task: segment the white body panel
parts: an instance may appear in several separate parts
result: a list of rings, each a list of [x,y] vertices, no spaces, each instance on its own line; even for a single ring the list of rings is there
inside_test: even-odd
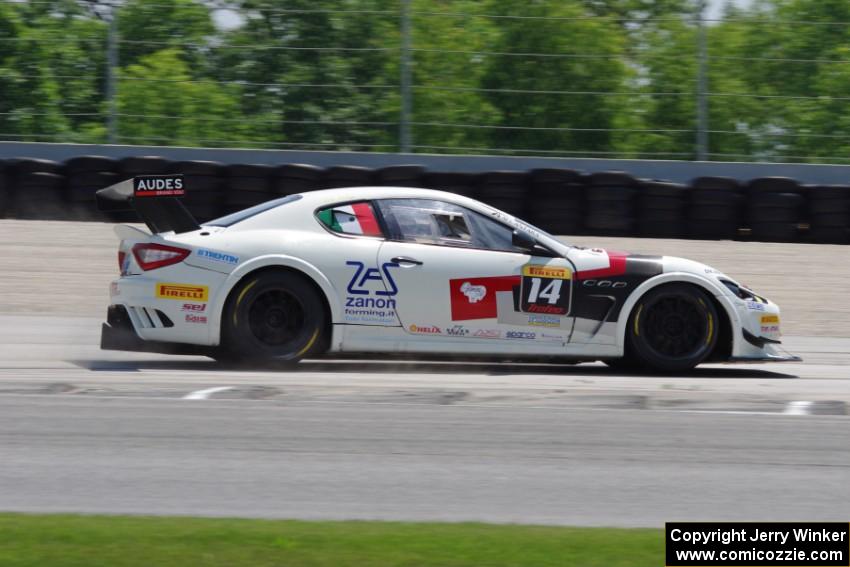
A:
[[[733,358],[766,359],[778,354],[770,345],[758,347],[744,339],[744,330],[756,337],[778,339],[779,308],[771,302],[755,304],[738,298],[720,279],[731,279],[702,264],[673,257],[629,257],[629,269],[624,254],[568,246],[514,218],[471,199],[448,193],[419,189],[363,187],[312,192],[225,228],[206,226],[191,233],[150,235],[129,226],[116,227],[124,252],[140,241],[188,248],[192,253],[181,263],[144,272],[128,252],[124,275],[112,283],[111,303],[126,306],[136,332],[143,340],[214,346],[220,344],[222,316],[230,292],[248,274],[268,268],[287,268],[304,274],[318,286],[327,301],[333,328],[330,349],[334,351],[542,355],[586,359],[622,356],[628,317],[639,298],[654,287],[675,281],[698,285],[714,297],[731,324]],[[470,209],[513,229],[523,229],[560,258],[535,257],[519,253],[390,241],[377,237],[351,236],[332,233],[316,217],[316,211],[337,203],[408,198],[440,200]],[[569,313],[531,313],[517,307],[514,288],[527,295],[530,280],[523,278],[525,266],[550,267],[560,276],[544,280],[536,295],[569,297]],[[178,284],[163,296],[158,284]],[[174,325],[165,325],[157,313],[165,315]],[[402,262],[400,258],[416,259],[421,265]]]

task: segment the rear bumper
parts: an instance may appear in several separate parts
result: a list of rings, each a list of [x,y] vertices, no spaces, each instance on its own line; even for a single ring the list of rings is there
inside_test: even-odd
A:
[[[101,350],[108,350],[188,355],[205,355],[210,354],[211,348],[197,345],[156,341],[147,341],[140,338],[136,332],[126,308],[122,305],[110,305],[107,312],[107,321],[101,325]]]

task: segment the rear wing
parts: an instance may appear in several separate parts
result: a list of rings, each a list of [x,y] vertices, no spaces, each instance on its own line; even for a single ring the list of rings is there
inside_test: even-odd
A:
[[[171,174],[167,175],[148,175],[132,178],[100,190],[96,192],[96,200],[99,210],[109,212],[134,210],[153,233],[173,232],[182,233],[198,230],[201,226],[178,198],[185,195],[184,181],[182,174]]]

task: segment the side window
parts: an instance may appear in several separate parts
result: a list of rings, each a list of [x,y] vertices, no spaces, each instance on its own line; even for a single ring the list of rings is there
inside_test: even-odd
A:
[[[388,199],[377,201],[382,214],[389,226],[392,238],[402,241],[503,251],[518,252],[512,245],[512,230],[508,227],[472,210],[446,202],[423,199]]]
[[[343,234],[379,237],[383,236],[372,205],[368,202],[359,202],[330,207],[317,212],[317,217],[326,227],[335,232]]]

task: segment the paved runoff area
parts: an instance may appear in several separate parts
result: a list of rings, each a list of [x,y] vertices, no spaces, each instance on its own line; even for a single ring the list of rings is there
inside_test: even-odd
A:
[[[116,240],[109,224],[0,221],[0,479],[0,510],[129,513],[298,518],[437,520],[657,527],[666,520],[845,520],[850,514],[850,375],[850,302],[845,301],[848,248],[832,246],[598,238],[575,239],[578,244],[690,257],[713,265],[780,303],[787,349],[805,359],[802,364],[710,365],[683,376],[624,375],[599,364],[467,364],[411,361],[305,361],[295,370],[226,368],[204,358],[99,351],[99,328],[108,298],[108,283],[117,271]]]

